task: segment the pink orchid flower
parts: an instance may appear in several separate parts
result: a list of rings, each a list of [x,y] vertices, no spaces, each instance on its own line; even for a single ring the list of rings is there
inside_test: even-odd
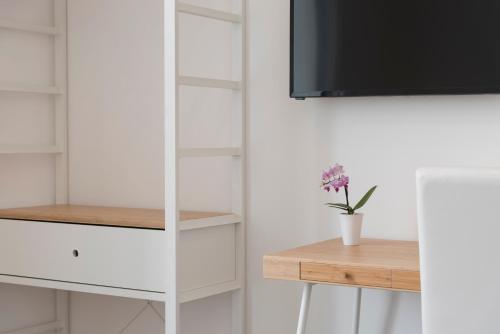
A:
[[[340,203],[327,203],[328,206],[347,211],[347,214],[351,215],[355,213],[356,210],[364,206],[375,190],[377,186],[372,187],[361,199],[354,207],[350,207],[348,189],[350,179],[348,176],[344,175],[345,171],[343,166],[339,164],[334,164],[336,165],[331,166],[326,170],[322,174],[322,179],[321,186],[323,190],[329,192],[333,189],[338,193],[340,189],[344,188],[345,195],[346,199],[346,204]]]

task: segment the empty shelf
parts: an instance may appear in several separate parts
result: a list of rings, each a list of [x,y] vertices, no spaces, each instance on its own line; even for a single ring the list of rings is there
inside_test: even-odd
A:
[[[74,205],[50,205],[48,206],[42,206],[8,209],[4,209],[0,210],[0,219],[8,219],[51,222],[107,226],[135,228],[160,229],[165,229],[164,210],[155,209],[125,208],[92,206]],[[214,226],[239,222],[239,216],[229,213],[212,212],[180,211],[180,221],[184,224],[186,224],[185,228],[181,225],[181,229],[192,229],[210,226]]]

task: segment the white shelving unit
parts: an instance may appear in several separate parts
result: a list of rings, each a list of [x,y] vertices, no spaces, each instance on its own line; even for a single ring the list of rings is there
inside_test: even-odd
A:
[[[245,247],[245,133],[246,79],[245,0],[239,0],[232,13],[183,3],[176,0],[164,0],[164,22],[165,90],[164,94],[165,108],[165,216],[168,226],[165,230],[166,260],[164,264],[167,273],[165,295],[146,291],[113,289],[105,286],[96,286],[52,280],[39,280],[27,277],[4,277],[1,282],[58,289],[56,301],[57,320],[50,322],[1,334],[35,334],[54,330],[62,334],[68,334],[69,296],[65,290],[97,293],[153,300],[165,300],[165,333],[179,334],[179,307],[181,303],[227,292],[233,293],[233,334],[245,334]],[[0,155],[43,154],[54,156],[55,161],[55,204],[68,204],[68,147],[67,133],[68,129],[67,74],[67,0],[54,0],[54,26],[41,26],[9,21],[0,19],[0,29],[20,31],[29,34],[40,34],[52,37],[54,52],[54,82],[44,87],[22,83],[0,82],[0,93],[5,94],[41,94],[54,98],[54,142],[46,145],[0,144]],[[232,159],[232,213],[219,217],[180,222],[179,193],[179,159],[202,159],[208,157],[228,157]],[[179,15],[193,15],[224,22],[232,27],[234,32],[233,47],[233,75],[231,79],[210,78],[180,75],[179,68]],[[231,91],[234,97],[233,124],[233,142],[226,147],[179,147],[179,89],[183,86],[191,86],[209,89],[223,89]],[[207,286],[181,291],[179,279],[179,268],[181,241],[180,232],[206,228],[219,228],[227,225],[234,226],[234,262],[234,279]]]
[[[165,1],[164,14],[165,80],[165,95],[166,171],[166,219],[171,222],[176,222],[166,232],[169,246],[167,260],[168,275],[166,305],[166,333],[179,333],[179,305],[183,301],[180,297],[178,281],[178,257],[180,224],[179,223],[179,176],[178,172],[179,160],[185,158],[222,157],[220,156],[233,157],[233,195],[232,212],[240,218],[236,228],[236,280],[218,288],[215,292],[233,291],[233,334],[245,334],[245,217],[245,142],[246,70],[245,47],[246,43],[245,14],[246,5],[245,0],[237,0],[233,13],[187,4],[177,0]],[[224,89],[231,90],[236,98],[233,113],[233,119],[238,120],[233,126],[233,146],[220,148],[179,148],[179,89],[183,86]],[[199,16],[228,23],[233,25],[234,36],[233,41],[233,78],[229,80],[202,77],[186,76],[179,72],[179,37],[179,14]]]

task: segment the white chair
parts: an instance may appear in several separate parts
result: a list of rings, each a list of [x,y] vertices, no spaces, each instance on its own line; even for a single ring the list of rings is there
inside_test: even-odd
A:
[[[442,169],[422,169],[417,172],[417,194],[422,294],[423,334],[500,334],[500,169]]]

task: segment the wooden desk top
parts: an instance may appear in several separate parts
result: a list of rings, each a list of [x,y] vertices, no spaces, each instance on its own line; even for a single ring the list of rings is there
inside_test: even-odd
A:
[[[129,208],[106,207],[92,206],[70,205],[51,205],[49,206],[41,206],[0,210],[0,219],[7,219],[30,220],[95,225],[100,225],[122,227],[161,229],[165,229],[164,210]],[[181,211],[180,216],[180,221],[189,221],[201,219],[226,216],[229,213]]]
[[[333,239],[264,256],[263,267],[265,278],[287,280],[369,287],[396,290],[412,291],[416,292],[420,291],[419,251],[418,242],[369,239],[363,239],[360,246],[343,246],[341,239]]]

